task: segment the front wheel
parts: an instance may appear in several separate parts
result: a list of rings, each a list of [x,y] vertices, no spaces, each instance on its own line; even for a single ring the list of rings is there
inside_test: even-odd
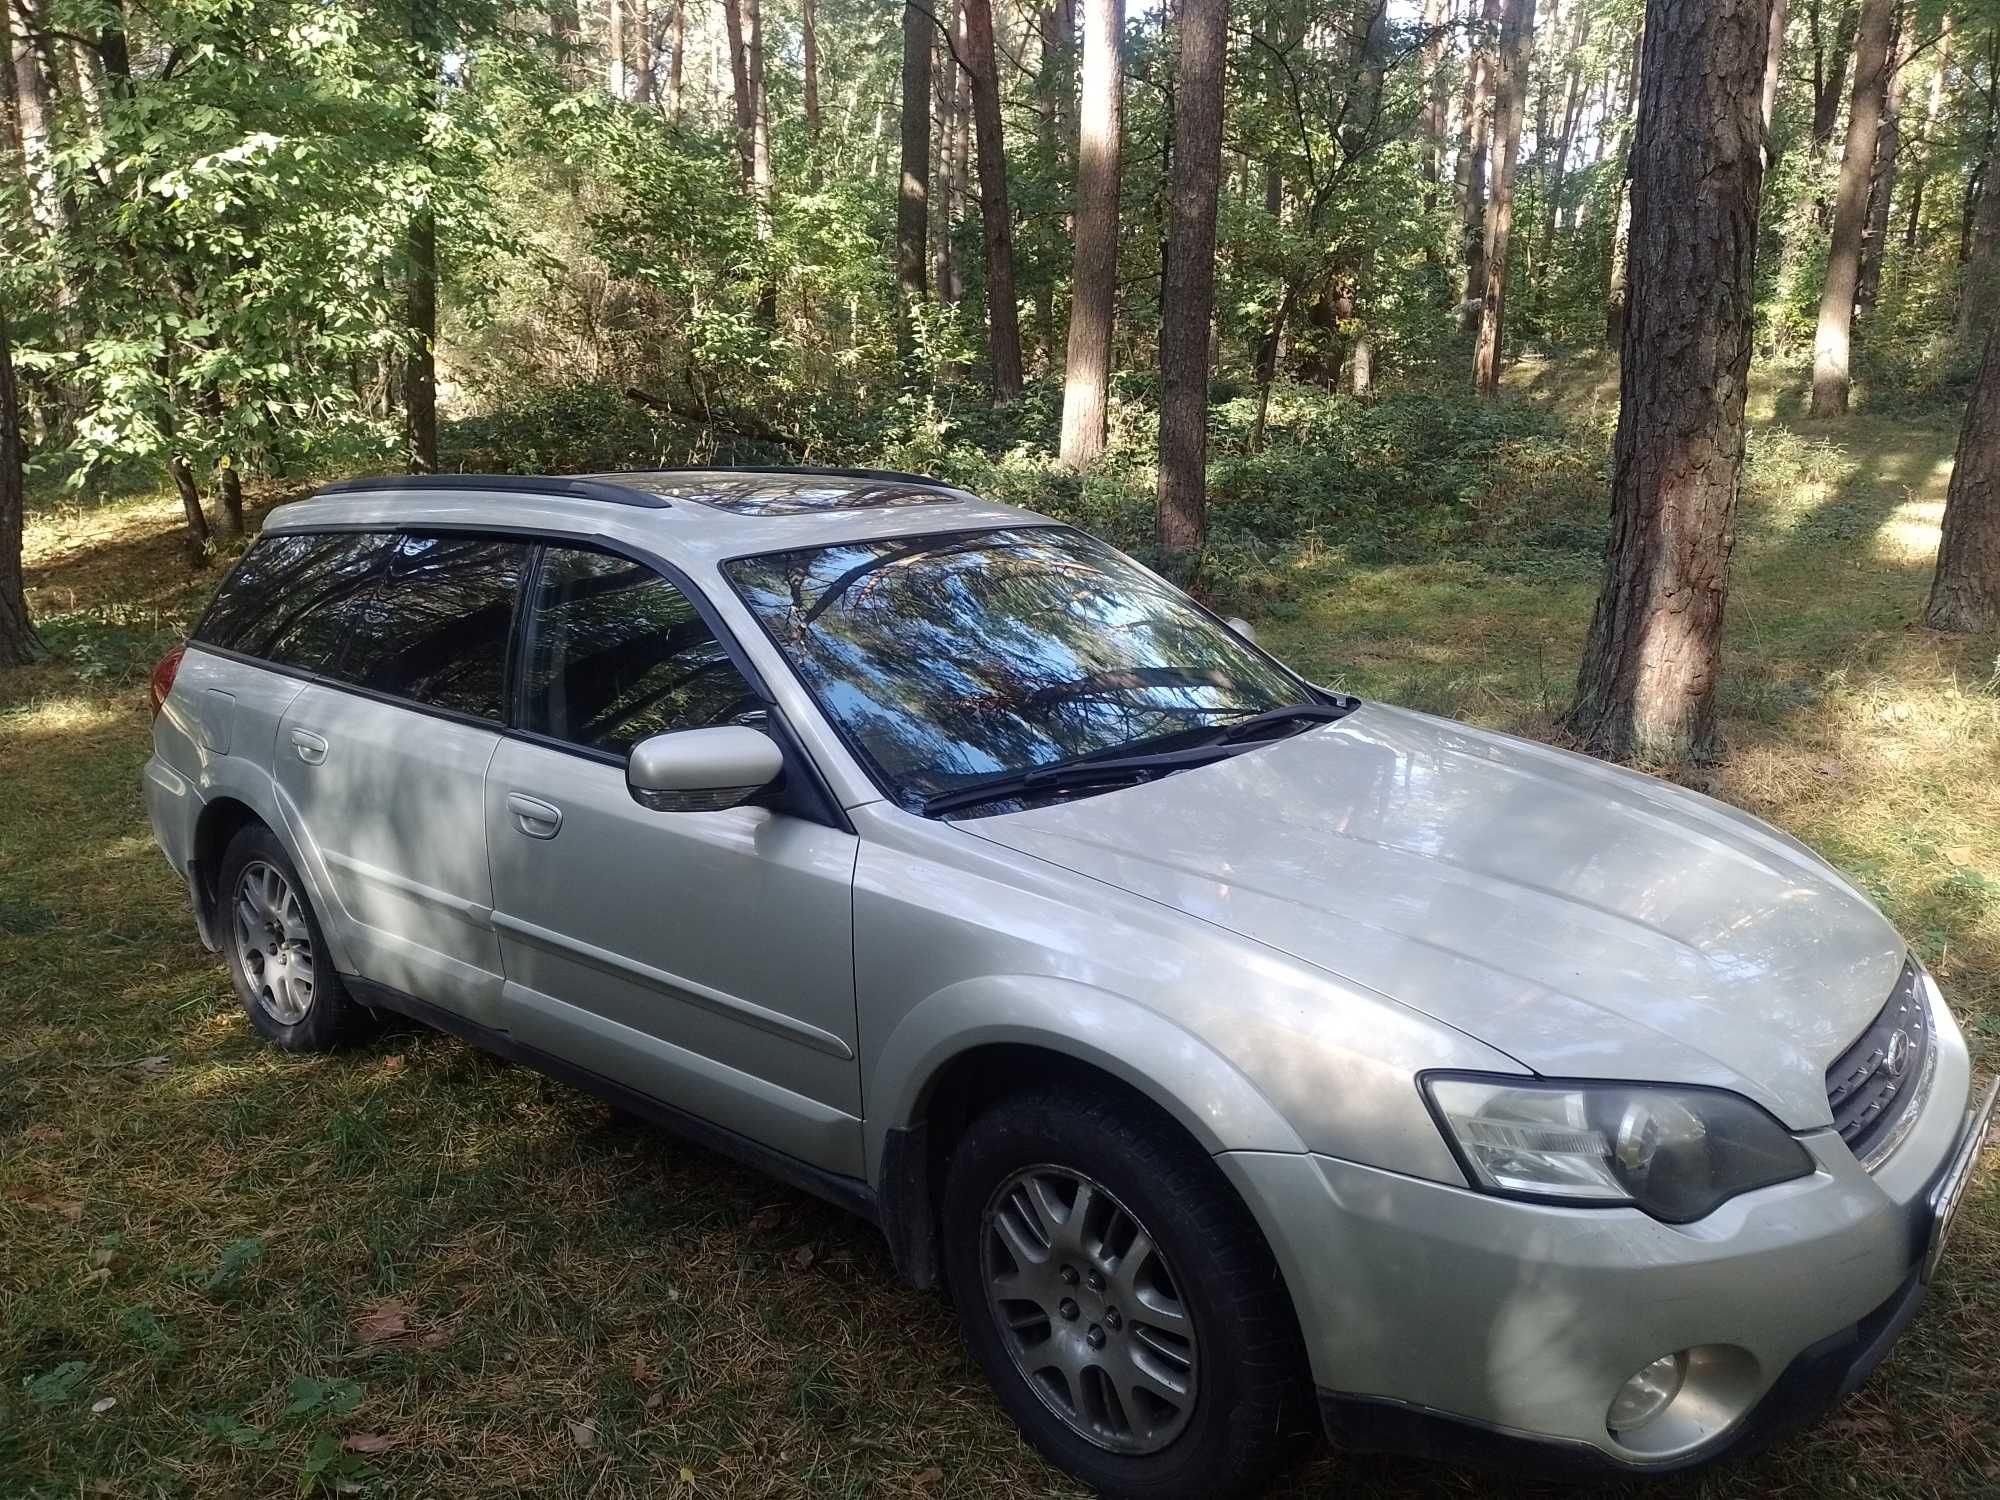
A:
[[[1105,1494],[1163,1499],[1239,1493],[1267,1475],[1285,1455],[1303,1381],[1296,1322],[1282,1280],[1255,1224],[1208,1157],[1167,1122],[1134,1105],[1035,1094],[1005,1099],[971,1124],[954,1151],[943,1195],[946,1273],[968,1344],[1023,1434],[1050,1460]]]

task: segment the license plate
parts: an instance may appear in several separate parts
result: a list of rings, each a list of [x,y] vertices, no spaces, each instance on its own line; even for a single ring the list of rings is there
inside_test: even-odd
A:
[[[1922,1267],[1923,1280],[1930,1281],[1941,1259],[1945,1244],[1994,1120],[1996,1099],[2000,1099],[2000,1079],[1996,1079],[1987,1089],[1979,1104],[1971,1113],[1969,1126],[1947,1171],[1932,1194],[1932,1228]]]

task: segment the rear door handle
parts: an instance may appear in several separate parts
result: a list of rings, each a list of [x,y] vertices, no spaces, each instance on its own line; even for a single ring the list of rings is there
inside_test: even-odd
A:
[[[528,836],[541,839],[554,838],[559,831],[564,817],[561,809],[547,802],[516,792],[507,794],[506,802],[518,830]]]
[[[295,727],[290,732],[290,739],[296,754],[301,761],[313,765],[322,764],[326,758],[328,747],[326,740],[317,735]]]

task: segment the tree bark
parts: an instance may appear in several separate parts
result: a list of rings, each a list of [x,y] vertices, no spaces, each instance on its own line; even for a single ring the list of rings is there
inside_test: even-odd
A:
[[[634,59],[632,91],[635,102],[651,105],[654,97],[655,60],[653,50],[653,22],[650,0],[631,0],[633,21]]]
[[[1588,750],[1616,758],[1706,758],[1719,752],[1715,701],[1744,437],[1743,415],[1752,339],[1756,229],[1763,173],[1761,90],[1770,20],[1769,0],[1648,0],[1640,109],[1633,151],[1632,304],[1621,352],[1620,416],[1614,447],[1612,519],[1604,576],[1566,724]]]
[[[1629,299],[1629,252],[1631,221],[1632,146],[1634,137],[1632,116],[1642,85],[1644,23],[1634,37],[1629,89],[1626,96],[1626,114],[1620,130],[1619,158],[1621,165],[1617,215],[1614,227],[1607,280],[1605,332],[1605,347],[1615,350],[1622,349]]]
[[[1823,32],[1822,0],[1810,0],[1810,28],[1814,46],[1814,101],[1812,137],[1815,162],[1819,160],[1831,142],[1839,117],[1839,108],[1850,54],[1854,45],[1858,15],[1854,0],[1829,0],[1839,10],[1830,38]]]
[[[1923,622],[1932,629],[1956,632],[1979,632],[2000,623],[2000,325],[1988,334],[1980,370],[1966,411],[1948,491],[1936,571]]]
[[[1762,88],[1760,113],[1765,134],[1765,169],[1767,179],[1777,164],[1778,156],[1772,132],[1779,84],[1781,80],[1785,35],[1789,20],[1789,0],[1770,0],[1770,39]]]
[[[1175,78],[1173,175],[1169,241],[1161,300],[1160,358],[1162,374],[1156,528],[1158,562],[1168,578],[1191,585],[1200,566],[1207,534],[1205,484],[1208,391],[1215,270],[1215,249],[1227,43],[1228,0],[1179,0],[1180,56]]]
[[[1864,317],[1875,305],[1888,244],[1890,215],[1897,178],[1900,149],[1900,124],[1907,72],[1907,37],[1894,50],[1877,137],[1856,293],[1855,318]]]
[[[742,0],[722,0],[726,41],[731,75],[733,114],[741,180],[747,190],[754,181],[754,149],[753,144],[755,105],[748,68]]]
[[[908,380],[915,378],[915,310],[926,300],[928,283],[927,246],[929,202],[931,123],[931,71],[933,24],[928,12],[911,3],[904,6],[901,90],[901,157],[896,252],[899,298],[897,329],[898,356]]]
[[[1957,330],[1959,344],[1968,352],[1981,348],[1987,332],[2000,324],[2000,128],[1989,137],[1982,169],[1983,183],[1977,203],[1968,217],[1963,245],[1963,268]]]
[[[684,66],[687,0],[674,0],[669,29],[669,57],[666,84],[665,106],[668,119],[676,125],[681,122],[684,106]]]
[[[426,206],[415,215],[409,234],[410,265],[407,308],[410,342],[403,363],[403,387],[408,455],[413,473],[432,473],[438,468],[435,350],[437,331],[437,300],[436,229],[434,213]]]
[[[1587,3],[1582,0],[1575,5],[1569,40],[1555,149],[1544,196],[1542,223],[1534,258],[1538,276],[1547,264],[1557,224],[1569,158],[1582,104],[1581,73],[1581,50],[1589,38],[1590,20]]]
[[[991,0],[962,0],[966,49],[965,66],[970,76],[976,143],[981,225],[984,249],[989,352],[995,404],[1004,404],[1021,395],[1023,377],[1018,308],[1015,291],[1014,251],[998,73],[994,42]]]
[[[1448,111],[1443,63],[1447,32],[1448,0],[1423,0],[1419,23],[1421,36],[1421,60],[1425,104],[1418,125],[1424,140],[1423,172],[1426,186],[1424,203],[1426,214],[1436,211],[1442,179],[1442,163]],[[1426,255],[1428,264],[1436,265],[1435,253],[1427,244]]]
[[[1346,147],[1351,160],[1380,138],[1383,92],[1391,47],[1387,14],[1387,0],[1373,0],[1360,54],[1361,66],[1353,93]],[[1365,310],[1375,294],[1375,248],[1371,240],[1357,254],[1351,276],[1339,278],[1337,316],[1360,324],[1352,349],[1351,387],[1354,395],[1364,397],[1373,393],[1374,344]]]
[[[1473,373],[1474,386],[1481,396],[1497,395],[1504,332],[1505,296],[1515,188],[1532,46],[1535,0],[1509,0],[1500,38],[1496,93],[1496,133],[1501,145],[1501,159],[1493,181],[1486,222],[1485,279]]]
[[[27,665],[43,655],[43,645],[33,626],[25,595],[22,556],[25,499],[24,450],[11,349],[11,333],[6,305],[0,303],[0,667]],[[0,48],[12,53],[5,5],[0,3]],[[0,140],[0,149],[13,156],[12,143]]]
[[[1495,56],[1495,30],[1501,14],[1501,0],[1483,0],[1479,29],[1469,61],[1464,111],[1467,129],[1466,149],[1460,155],[1457,172],[1464,207],[1464,236],[1466,273],[1463,323],[1468,332],[1477,328],[1486,285],[1486,244],[1487,184],[1497,63]]]
[[[1891,31],[1898,0],[1863,0],[1855,48],[1854,84],[1849,107],[1849,121],[1836,188],[1828,260],[1816,328],[1811,415],[1822,419],[1846,414],[1850,385],[1849,362],[1854,303],[1859,280],[1861,246],[1866,224],[1868,184],[1885,100]]]
[[[1072,296],[1060,453],[1062,462],[1074,466],[1086,464],[1103,452],[1108,431],[1108,392],[1116,302],[1122,119],[1124,0],[1085,0]]]
[[[822,122],[819,82],[817,7],[816,0],[802,0],[803,105],[808,137],[810,186],[817,191],[822,179],[820,153]]]
[[[628,98],[628,84],[626,58],[626,21],[623,0],[608,0],[606,30],[607,66],[607,85],[613,97],[622,100]]]
[[[756,235],[761,245],[768,245],[773,236],[772,207],[773,187],[761,4],[761,0],[740,0],[745,36],[746,71],[750,97],[751,173],[750,187],[756,213]],[[776,327],[776,286],[767,269],[758,291],[757,318],[766,329]]]
[[[956,206],[956,164],[958,82],[956,57],[939,35],[934,63],[936,139],[933,240],[935,245],[935,283],[940,303],[955,304],[960,300],[961,285],[955,261],[953,230]],[[941,24],[956,25],[956,6],[940,2],[937,14]]]

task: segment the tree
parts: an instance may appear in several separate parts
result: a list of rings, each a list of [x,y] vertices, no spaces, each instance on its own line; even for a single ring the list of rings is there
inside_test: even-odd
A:
[[[1161,299],[1159,465],[1156,520],[1158,558],[1167,575],[1185,584],[1193,581],[1206,541],[1205,479],[1210,329],[1214,297],[1216,228],[1229,0],[1180,0],[1180,57],[1175,79],[1171,217]]]
[[[1924,614],[1924,623],[1937,631],[1978,632],[2000,623],[2000,325],[1988,334],[1982,363],[1967,408],[1948,491],[1935,576]]]
[[[1606,291],[1604,341],[1607,349],[1622,349],[1629,299],[1629,252],[1631,221],[1631,203],[1633,116],[1642,83],[1644,33],[1643,24],[1635,35],[1629,85],[1625,97],[1625,112],[1620,129],[1618,154],[1620,173]]]
[[[1633,148],[1631,306],[1621,350],[1620,413],[1614,447],[1612,522],[1603,577],[1566,725],[1592,752],[1618,758],[1707,757],[1718,751],[1715,699],[1744,437],[1743,415],[1751,347],[1757,217],[1763,176],[1762,83],[1770,19],[1768,0],[1647,0],[1639,118]]]
[[[1021,395],[1023,378],[1019,318],[1015,292],[1014,254],[998,71],[995,54],[991,0],[961,0],[966,52],[964,67],[969,76],[975,128],[981,226],[984,249],[989,350],[995,403],[1005,403]]]
[[[901,149],[896,248],[898,286],[897,351],[907,379],[912,377],[915,351],[915,318],[928,290],[927,248],[931,138],[931,68],[934,22],[929,10],[907,2],[903,14],[903,49],[901,79]]]
[[[0,667],[24,665],[37,659],[43,650],[28,612],[22,569],[22,540],[25,500],[23,469],[23,448],[8,315],[4,302],[0,302]],[[0,44],[6,41],[4,19],[0,19]]]
[[[1876,302],[1882,270],[1888,247],[1890,213],[1897,181],[1901,139],[1901,113],[1908,71],[1908,38],[1903,38],[1892,53],[1883,113],[1878,128],[1854,310],[1857,318],[1871,310]]]
[[[1499,45],[1497,82],[1495,87],[1496,133],[1501,145],[1501,159],[1494,177],[1486,218],[1485,279],[1474,363],[1474,384],[1480,395],[1497,395],[1504,328],[1505,295],[1517,171],[1528,84],[1536,0],[1508,0]]]
[[[1060,448],[1062,462],[1077,467],[1101,454],[1108,436],[1108,391],[1116,304],[1122,119],[1124,0],[1085,0],[1084,47],[1081,90],[1071,310]]]
[[[1464,323],[1468,330],[1476,329],[1486,286],[1486,243],[1487,184],[1495,87],[1494,33],[1501,14],[1501,0],[1482,0],[1483,7],[1470,58],[1462,113],[1468,134],[1457,165],[1457,180],[1463,215],[1466,275],[1464,298]]]
[[[1848,410],[1850,341],[1868,207],[1868,188],[1885,101],[1891,36],[1898,0],[1863,0],[1854,52],[1854,79],[1847,132],[1836,186],[1828,259],[1816,327],[1811,414],[1820,418],[1842,415]]]

